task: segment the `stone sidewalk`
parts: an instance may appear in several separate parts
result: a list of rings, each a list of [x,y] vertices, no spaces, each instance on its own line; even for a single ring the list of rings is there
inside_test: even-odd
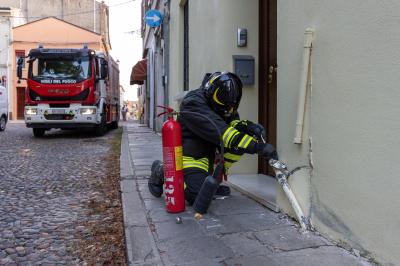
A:
[[[371,265],[362,258],[357,257],[326,239],[313,232],[300,233],[297,224],[282,213],[275,213],[238,192],[233,190],[231,197],[221,200],[214,200],[207,215],[201,221],[195,221],[193,217],[194,213],[192,208],[187,206],[185,212],[178,214],[170,214],[165,211],[164,197],[155,198],[148,192],[147,181],[150,174],[150,167],[153,161],[162,158],[161,138],[147,127],[133,122],[123,123],[124,129],[121,153],[121,183],[127,251],[129,265],[276,265],[339,266]],[[178,225],[175,220],[177,216],[181,217],[183,222]]]

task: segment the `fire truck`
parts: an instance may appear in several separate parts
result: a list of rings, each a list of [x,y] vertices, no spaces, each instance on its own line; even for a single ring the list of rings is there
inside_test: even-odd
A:
[[[72,129],[91,128],[97,136],[105,135],[106,130],[118,128],[120,103],[119,80],[119,70],[118,65],[109,55],[89,49],[86,45],[81,49],[62,49],[44,48],[40,46],[36,49],[31,49],[27,57],[28,69],[28,78],[22,78],[22,66],[24,62],[23,58],[18,59],[17,73],[18,79],[27,79],[27,86],[25,90],[25,122],[27,127],[33,129],[33,136],[38,137],[44,136],[45,131],[53,128]]]

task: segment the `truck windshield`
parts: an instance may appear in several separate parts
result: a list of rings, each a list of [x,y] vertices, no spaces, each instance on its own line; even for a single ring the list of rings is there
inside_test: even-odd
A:
[[[34,79],[46,79],[50,78],[55,79],[66,79],[64,78],[80,80],[87,79],[90,75],[90,70],[89,57],[73,57],[67,58],[63,57],[53,58],[38,58],[31,60],[30,64],[31,66],[29,76]]]

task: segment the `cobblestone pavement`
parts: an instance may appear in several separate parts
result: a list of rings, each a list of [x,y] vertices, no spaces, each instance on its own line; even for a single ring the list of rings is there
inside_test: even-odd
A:
[[[15,124],[9,123],[5,131],[0,133],[0,265],[53,265],[57,264],[79,265],[84,264],[79,258],[77,251],[80,237],[90,237],[90,233],[84,225],[103,218],[100,214],[90,214],[88,206],[93,197],[101,199],[102,195],[96,195],[95,188],[97,182],[104,174],[104,156],[110,148],[109,139],[114,135],[115,131],[108,132],[104,137],[93,137],[89,134],[70,131],[53,130],[46,133],[45,138],[34,138],[31,129],[27,129],[24,124]]]

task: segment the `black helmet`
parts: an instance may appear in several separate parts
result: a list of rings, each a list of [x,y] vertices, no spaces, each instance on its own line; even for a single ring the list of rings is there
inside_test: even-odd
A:
[[[205,95],[211,107],[221,116],[226,118],[230,116],[233,112],[237,110],[241,99],[242,93],[242,83],[239,77],[233,73],[227,72],[216,72],[211,74],[208,80],[204,86]]]

